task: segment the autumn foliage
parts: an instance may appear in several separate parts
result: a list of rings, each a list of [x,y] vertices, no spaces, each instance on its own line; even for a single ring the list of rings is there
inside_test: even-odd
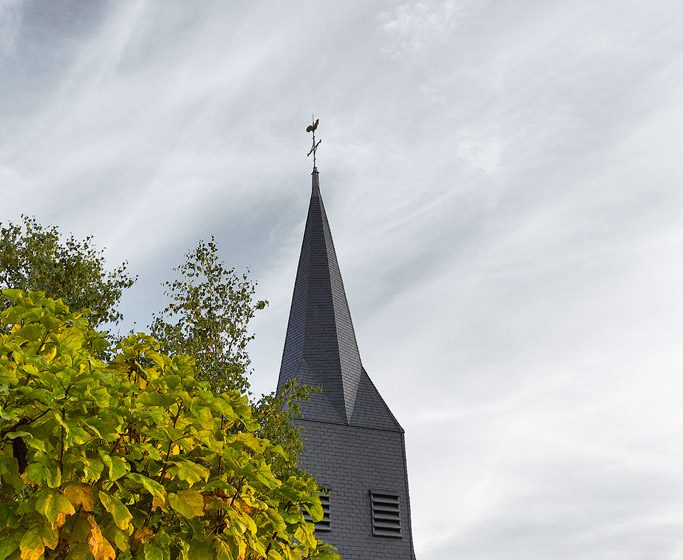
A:
[[[259,428],[246,398],[235,392],[216,393],[195,378],[192,359],[182,355],[169,356],[160,352],[154,338],[141,334],[130,336],[115,347],[90,327],[86,314],[71,312],[64,303],[38,294],[4,289],[4,309],[0,314],[0,560],[143,558],[147,560],[194,559],[269,559],[338,558],[314,536],[314,525],[305,520],[304,513],[317,520],[322,516],[316,481],[302,472],[282,480],[273,475],[268,458],[285,451],[256,435]]]

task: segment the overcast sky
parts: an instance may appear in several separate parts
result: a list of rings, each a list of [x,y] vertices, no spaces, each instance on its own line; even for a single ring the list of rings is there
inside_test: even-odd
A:
[[[683,4],[679,1],[518,1],[74,2],[0,0],[0,221],[17,220],[23,212],[78,236],[94,235],[112,266],[125,259],[140,279],[123,300],[124,326],[144,328],[164,302],[159,285],[199,239],[215,235],[225,260],[239,269],[249,268],[269,306],[255,321],[253,386],[258,393],[275,387],[310,190],[309,136],[304,131],[314,111],[320,118],[319,174],[364,365],[406,431],[414,538],[418,560],[651,560],[683,558]]]

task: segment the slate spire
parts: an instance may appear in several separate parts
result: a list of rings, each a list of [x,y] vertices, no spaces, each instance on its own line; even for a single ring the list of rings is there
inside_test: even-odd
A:
[[[288,326],[278,387],[296,375],[300,383],[322,386],[324,397],[315,415],[326,417],[321,419],[350,423],[362,374],[362,366],[352,322],[330,229],[319,187],[319,173],[314,166],[312,176],[312,189]]]
[[[320,191],[318,170],[314,166],[312,174],[312,190],[298,267],[277,390],[294,377],[302,384],[322,387],[322,392],[301,406],[305,419],[370,427],[395,431],[403,431],[363,368],[329,224]]]

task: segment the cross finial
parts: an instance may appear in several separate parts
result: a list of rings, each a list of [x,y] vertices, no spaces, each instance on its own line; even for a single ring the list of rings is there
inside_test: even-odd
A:
[[[307,157],[312,153],[314,158],[313,161],[313,166],[316,170],[316,152],[318,147],[323,140],[319,140],[316,144],[315,132],[317,128],[319,123],[319,119],[315,119],[314,114],[312,117],[312,124],[307,127],[306,130],[308,132],[312,132],[312,149],[308,152]]]

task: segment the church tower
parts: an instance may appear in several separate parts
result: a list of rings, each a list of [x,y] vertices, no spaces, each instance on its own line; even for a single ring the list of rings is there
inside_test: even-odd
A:
[[[300,464],[330,491],[321,498],[326,517],[315,527],[319,538],[336,546],[343,560],[372,560],[377,559],[414,560],[404,438],[404,432],[375,387],[362,365],[330,229],[320,191],[318,170],[314,165],[312,176],[312,190],[294,290],[277,390],[294,377],[301,384],[319,386],[323,390],[302,406],[302,418],[296,421],[301,426],[304,446]]]

